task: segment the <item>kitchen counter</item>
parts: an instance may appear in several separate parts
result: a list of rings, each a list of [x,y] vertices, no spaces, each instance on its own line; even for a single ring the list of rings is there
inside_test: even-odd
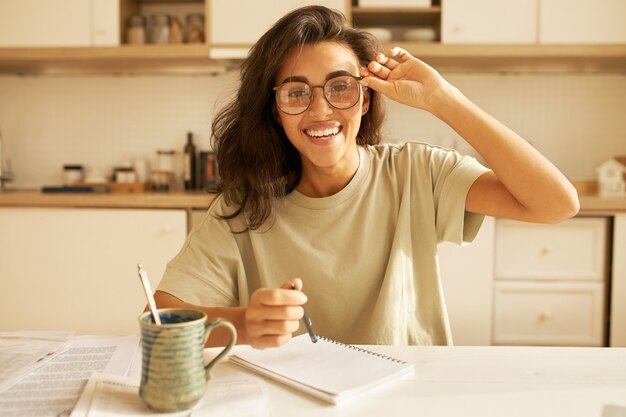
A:
[[[179,192],[152,192],[130,193],[43,193],[36,191],[9,191],[0,193],[0,207],[69,207],[92,208],[144,208],[167,209],[206,209],[215,196],[203,191]]]
[[[612,198],[602,197],[595,195],[583,195],[579,195],[581,206],[579,214],[584,214],[588,215],[595,214],[603,214],[610,215],[619,212],[626,212],[626,197],[620,198]]]
[[[25,207],[71,207],[94,208],[170,208],[193,209],[207,209],[214,196],[204,191],[182,192],[153,192],[131,193],[91,194],[71,194],[67,193],[47,194],[35,191],[8,191],[0,194],[0,207],[20,206]],[[586,215],[600,214],[609,215],[618,212],[626,212],[626,198],[605,198],[594,195],[580,195],[581,209],[579,214]]]

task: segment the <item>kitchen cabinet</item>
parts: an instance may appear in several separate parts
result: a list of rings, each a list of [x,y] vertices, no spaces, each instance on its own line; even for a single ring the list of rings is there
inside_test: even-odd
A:
[[[540,24],[539,29],[539,42],[545,44],[626,44],[626,3],[622,0],[605,0],[601,2],[590,0],[540,0],[539,5]]]
[[[82,334],[130,334],[138,332],[137,318],[145,306],[145,298],[137,274],[137,263],[141,262],[148,273],[152,287],[156,288],[168,261],[180,250],[186,236],[186,210],[146,209],[113,209],[1,207],[0,212],[0,331],[27,330],[53,330],[70,329]]]
[[[536,15],[530,16],[533,1],[521,0],[510,7],[512,1],[480,0],[476,3],[459,0],[434,0],[431,7],[360,7],[349,0],[320,0],[305,3],[322,3],[339,8],[358,27],[397,27],[401,29],[429,26],[439,32],[443,18],[446,28],[454,28],[447,19],[457,6],[467,13],[467,17],[456,15],[457,22],[462,25],[465,42],[457,44],[443,42],[405,42],[401,36],[383,44],[384,49],[399,45],[434,66],[445,69],[466,69],[478,68],[489,71],[508,69],[548,68],[561,70],[623,72],[626,67],[626,42],[598,45],[590,44],[542,45],[530,39],[531,28],[536,24]],[[257,2],[205,0],[91,0],[111,3],[119,7],[117,24],[121,31],[128,16],[146,9],[160,8],[165,11],[174,6],[189,5],[204,9],[206,40],[204,44],[154,45],[123,45],[111,47],[43,47],[48,43],[40,43],[38,47],[0,47],[0,73],[55,73],[74,70],[103,72],[182,71],[188,74],[191,67],[193,71],[214,73],[238,65],[229,58],[242,58],[259,34],[281,10],[304,4],[305,0],[291,0],[287,2]],[[0,16],[12,16],[23,2],[0,0]],[[526,43],[504,44],[477,43],[489,28],[488,33],[494,33],[493,28],[499,28],[491,39],[518,43],[524,37],[530,40]],[[81,20],[80,25],[87,25],[81,17],[86,2],[81,2],[71,20]],[[509,9],[518,12],[517,22],[524,22],[522,26],[507,19]],[[473,30],[466,27],[472,20],[483,24]],[[504,7],[504,17],[497,15]],[[477,7],[488,3],[490,8]]]
[[[486,217],[478,235],[471,244],[461,246],[447,242],[441,243],[438,247],[438,254],[440,271],[454,344],[472,346],[491,345],[492,333],[492,308],[495,218]]]
[[[220,58],[245,58],[251,45],[282,16],[292,10],[310,4],[318,4],[341,11],[346,15],[347,2],[343,0],[320,0],[316,1],[296,0],[286,0],[278,2],[267,2],[261,1],[251,2],[247,0],[231,0],[227,1],[211,1],[209,6],[210,26],[211,57]]]
[[[119,2],[108,0],[22,0],[18,1],[10,0],[0,0],[0,47],[68,47],[101,45],[119,45],[120,24],[119,15]]]
[[[444,0],[441,19],[441,41],[445,44],[532,44],[537,42],[537,0],[474,0],[470,2],[466,0]]]
[[[526,223],[509,220],[498,220],[496,230],[495,271],[493,319],[493,344],[588,346],[604,346],[606,342],[609,220],[605,217],[578,217],[556,225],[545,225]]]

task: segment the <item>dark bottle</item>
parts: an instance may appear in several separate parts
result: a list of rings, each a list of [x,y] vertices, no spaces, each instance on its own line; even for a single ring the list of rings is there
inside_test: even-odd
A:
[[[196,148],[193,142],[193,136],[192,132],[188,132],[187,137],[187,143],[184,148],[184,186],[185,190],[192,190],[196,189],[196,180],[197,176],[196,171]]]

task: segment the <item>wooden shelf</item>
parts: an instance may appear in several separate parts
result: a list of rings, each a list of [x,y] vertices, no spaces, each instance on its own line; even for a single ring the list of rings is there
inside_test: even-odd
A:
[[[612,45],[454,45],[435,43],[398,42],[383,43],[384,49],[389,49],[394,46],[398,46],[408,50],[411,54],[438,68],[449,69],[480,69],[492,71],[518,70],[537,71],[547,70],[553,71],[602,72],[626,72],[626,44]]]
[[[182,45],[124,45],[117,47],[14,48],[0,48],[0,73],[33,74],[80,72],[95,72],[99,73],[169,71],[192,73],[217,73],[237,65],[236,61],[209,58],[211,49],[207,44]],[[445,70],[453,69],[470,70],[478,69],[490,71],[517,70],[541,71],[546,70],[557,70],[591,72],[626,72],[626,44],[614,45],[446,45],[438,43],[392,42],[383,45],[386,50],[396,45],[408,50],[415,56],[438,68]]]
[[[204,44],[181,44],[177,45],[124,45],[117,47],[63,47],[41,48],[0,48],[0,73],[49,73],[75,71],[82,72],[147,72],[168,69],[178,69],[195,72],[200,71],[216,71],[223,70],[225,63],[213,61],[209,57],[210,47]]]

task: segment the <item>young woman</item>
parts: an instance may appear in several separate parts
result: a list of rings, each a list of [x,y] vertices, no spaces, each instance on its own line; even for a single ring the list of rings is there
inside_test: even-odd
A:
[[[559,222],[578,213],[577,193],[564,176],[546,159],[519,136],[481,110],[429,66],[398,47],[382,55],[376,40],[365,32],[348,27],[342,15],[318,5],[295,10],[281,19],[256,43],[241,68],[241,84],[236,98],[217,115],[212,127],[221,177],[217,196],[200,226],[191,233],[180,253],[170,262],[156,294],[159,307],[190,306],[232,321],[238,329],[239,341],[260,348],[284,345],[298,330],[304,304],[318,334],[349,343],[364,344],[451,344],[451,338],[437,264],[437,244],[442,241],[470,242],[478,231],[485,215],[537,222]],[[384,114],[381,95],[409,106],[428,111],[452,127],[485,159],[491,170],[456,152],[425,144],[381,145],[380,128]],[[207,345],[225,344],[225,335],[215,332]]]

